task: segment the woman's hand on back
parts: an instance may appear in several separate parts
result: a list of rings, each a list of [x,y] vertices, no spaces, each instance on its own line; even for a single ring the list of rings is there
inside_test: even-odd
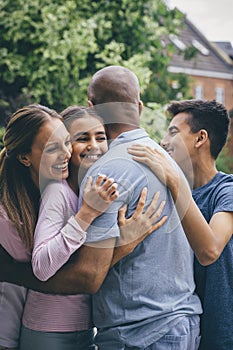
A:
[[[113,178],[108,178],[104,175],[99,175],[95,182],[93,183],[92,177],[88,177],[83,193],[83,198],[82,205],[79,211],[76,215],[75,218],[83,229],[86,230],[91,223],[100,215],[107,210],[110,206],[119,196],[117,189],[117,184],[115,183]]]
[[[108,178],[104,175],[99,175],[95,182],[92,184],[92,177],[89,177],[86,183],[85,188],[83,194],[83,205],[86,205],[91,212],[95,215],[98,216],[105,212],[109,207],[119,196],[117,189],[117,183],[115,183],[113,178]]]
[[[118,219],[118,223],[120,228],[121,236],[118,241],[118,245],[130,244],[132,243],[135,247],[139,243],[154,231],[158,230],[167,220],[167,215],[160,218],[165,205],[165,201],[162,201],[159,205],[158,202],[160,193],[158,192],[155,194],[149,206],[145,209],[146,198],[148,189],[144,188],[141,193],[137,206],[134,212],[131,217],[127,219],[125,215],[127,210],[127,206],[125,206],[119,210]]]
[[[159,195],[158,191],[145,211],[145,208],[147,190],[148,189],[144,188],[141,193],[137,206],[134,212],[131,217],[127,219],[126,216],[127,206],[122,207],[119,211],[118,218],[118,222],[120,229],[120,237],[117,242],[110,267],[112,267],[124,257],[131,253],[136,247],[140,243],[149,235],[153,232],[159,229],[167,220],[167,215],[160,218],[166,201],[162,201],[158,206]]]

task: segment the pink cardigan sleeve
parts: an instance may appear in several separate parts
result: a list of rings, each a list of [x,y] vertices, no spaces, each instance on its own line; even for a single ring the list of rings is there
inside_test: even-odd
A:
[[[53,182],[47,186],[43,193],[38,220],[34,237],[34,247],[32,255],[32,265],[34,273],[38,279],[45,281],[55,274],[69,259],[72,254],[79,248],[82,246],[86,239],[86,232],[83,231],[73,216],[76,214],[76,208],[78,199],[76,195],[69,190],[66,182]]]

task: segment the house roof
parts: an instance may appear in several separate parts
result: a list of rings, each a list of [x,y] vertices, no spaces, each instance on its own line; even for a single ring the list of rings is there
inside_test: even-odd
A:
[[[231,42],[227,41],[222,42],[221,40],[221,42],[217,41],[218,42],[212,42],[223,51],[233,60],[233,48]]]
[[[214,43],[212,43],[191,23],[187,17],[184,17],[183,29],[181,31],[178,38],[185,46],[187,48],[191,46],[195,47],[197,49],[195,57],[187,61],[183,56],[184,47],[180,46],[180,50],[177,50],[177,53],[174,54],[169,65],[168,70],[176,73],[180,72],[192,75],[206,76],[220,78],[228,79],[233,80],[233,62],[227,53]],[[175,43],[174,37],[172,38],[169,39]]]

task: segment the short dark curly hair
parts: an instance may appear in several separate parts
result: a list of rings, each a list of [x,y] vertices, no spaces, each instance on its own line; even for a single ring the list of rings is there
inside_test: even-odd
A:
[[[226,143],[227,137],[229,131],[230,119],[227,111],[224,105],[213,100],[198,100],[196,99],[192,100],[173,101],[167,106],[167,111],[171,117],[175,116],[179,113],[188,113],[187,122],[190,127],[190,131],[194,133],[204,128],[208,133],[210,141],[210,151],[213,158],[216,159],[218,155]]]

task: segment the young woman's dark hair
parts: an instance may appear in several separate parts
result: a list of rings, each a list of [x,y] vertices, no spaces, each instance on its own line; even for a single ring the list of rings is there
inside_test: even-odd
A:
[[[30,170],[19,161],[18,157],[30,153],[35,138],[43,124],[53,118],[58,118],[62,121],[62,117],[55,111],[41,105],[33,104],[22,108],[16,111],[11,117],[7,125],[3,139],[4,147],[0,154],[0,200],[5,212],[16,228],[20,237],[27,248],[33,248],[33,238],[34,230],[38,213],[40,194],[39,190],[31,179]],[[0,213],[1,216],[5,213]]]

